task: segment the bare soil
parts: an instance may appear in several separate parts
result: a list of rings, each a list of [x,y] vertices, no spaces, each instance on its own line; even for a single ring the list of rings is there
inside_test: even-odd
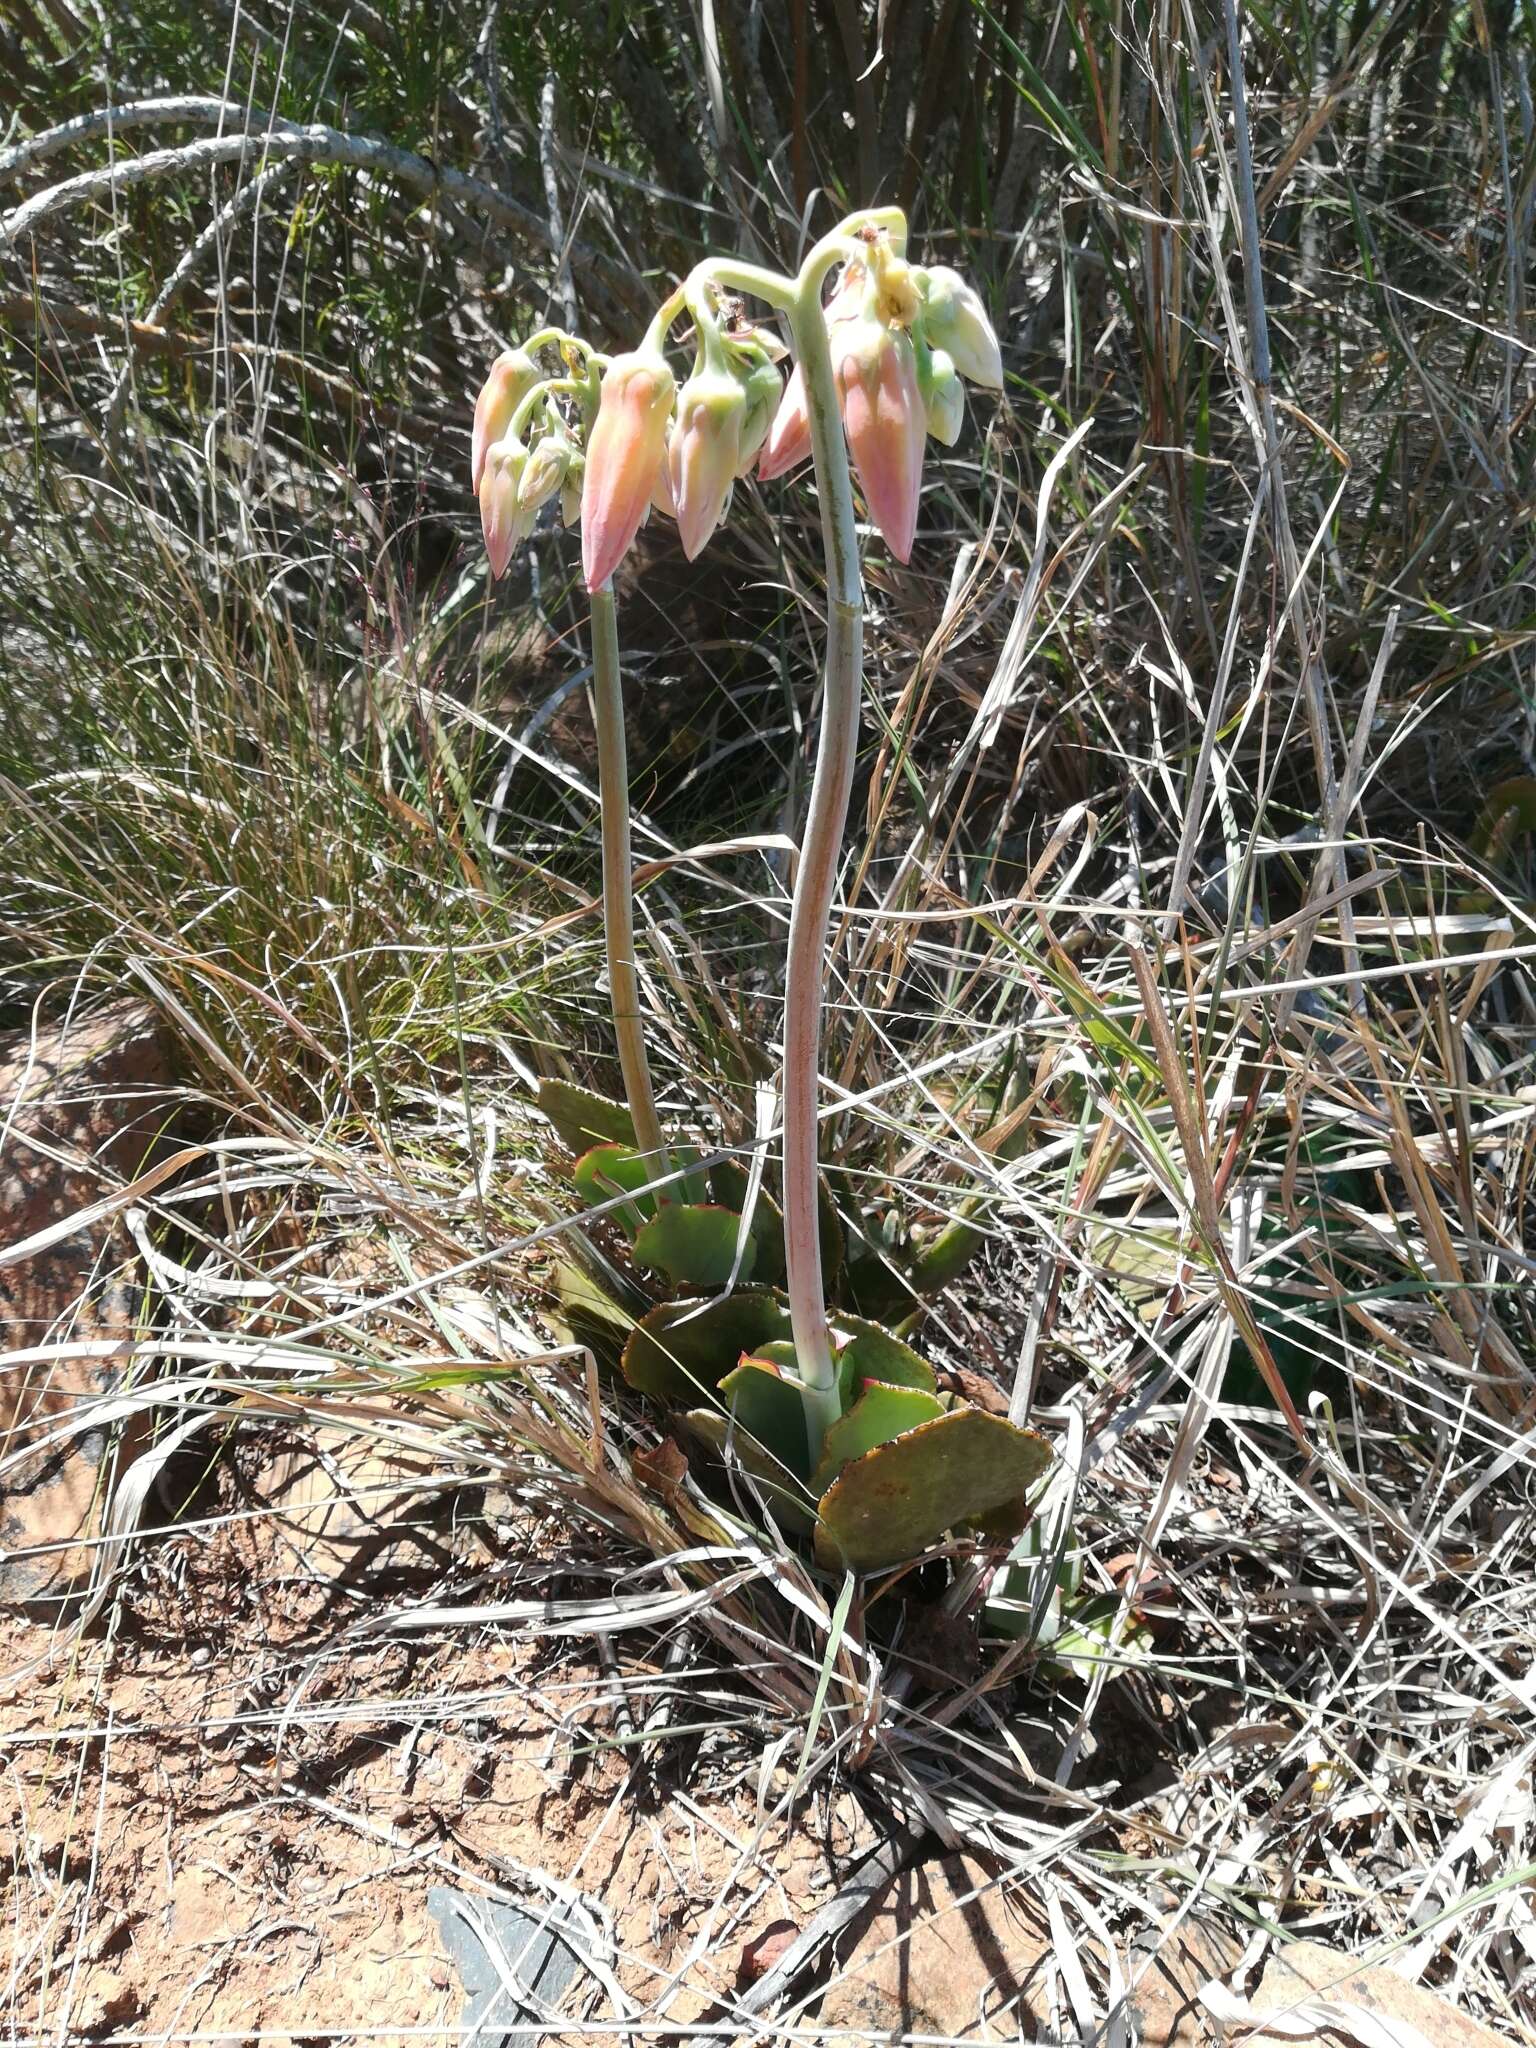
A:
[[[873,1832],[850,1798],[803,1808],[791,1822],[770,1817],[787,1783],[782,1770],[763,1787],[711,1768],[696,1733],[640,1749],[615,1708],[615,1675],[538,1641],[484,1631],[423,1644],[368,1635],[372,1588],[296,1568],[291,1532],[279,1517],[238,1517],[146,1545],[105,1630],[28,1673],[50,1642],[47,1628],[12,1616],[0,1624],[0,1849],[10,1881],[0,1948],[0,2032],[8,2039],[416,2040],[457,2037],[464,1995],[426,1901],[432,1885],[547,1908],[553,1879],[582,1893],[613,1941],[612,1975],[633,2009],[686,2025],[737,1984],[744,1948],[811,1915]]]

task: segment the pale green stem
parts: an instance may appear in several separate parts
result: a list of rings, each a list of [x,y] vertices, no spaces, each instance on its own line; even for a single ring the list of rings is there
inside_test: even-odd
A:
[[[801,274],[790,316],[794,350],[805,383],[826,561],[827,639],[820,739],[796,876],[786,959],[783,1084],[784,1102],[783,1203],[787,1288],[813,1468],[820,1459],[823,1437],[840,1413],[822,1267],[818,1210],[818,1126],[821,1029],[827,933],[856,757],[862,681],[862,591],[851,484],[821,295],[825,265],[814,250]]]
[[[671,1168],[654,1097],[645,1043],[635,959],[628,772],[615,601],[610,584],[591,594],[594,701],[598,750],[604,920],[609,990],[623,1082],[640,1152],[645,1155],[652,1178],[665,1179]],[[668,1190],[657,1188],[657,1201],[666,1202]]]
[[[588,389],[588,380],[584,378],[559,377],[544,380],[530,388],[515,409],[506,431],[507,439],[521,439],[535,411],[551,397],[563,393],[580,393]]]

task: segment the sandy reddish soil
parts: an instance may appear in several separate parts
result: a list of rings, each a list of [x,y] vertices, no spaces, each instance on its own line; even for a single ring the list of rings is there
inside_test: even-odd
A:
[[[757,1774],[741,1772],[742,1749],[682,1736],[663,1748],[654,1772],[632,1746],[592,1748],[616,1723],[596,1667],[540,1643],[479,1632],[425,1643],[369,1640],[356,1629],[369,1595],[296,1570],[290,1535],[258,1518],[156,1542],[133,1569],[111,1622],[42,1671],[16,1678],[49,1644],[48,1630],[20,1619],[0,1622],[0,1850],[8,1880],[0,1950],[0,2032],[8,2041],[187,2037],[453,2039],[464,1996],[425,1899],[434,1884],[482,1897],[493,1887],[543,1909],[550,1896],[527,1871],[565,1881],[601,1907],[619,1954],[612,1973],[632,2001],[686,2024],[735,1983],[743,1947],[777,1920],[803,1921],[828,1895],[851,1852],[874,1838],[852,1801],[810,1806],[793,1824],[759,1820]]]

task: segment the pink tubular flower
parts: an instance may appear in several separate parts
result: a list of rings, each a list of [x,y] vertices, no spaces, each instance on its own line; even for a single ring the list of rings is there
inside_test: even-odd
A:
[[[582,502],[583,562],[587,587],[594,591],[607,582],[632,543],[650,505],[665,463],[667,433],[676,387],[674,374],[659,352],[643,350],[614,357],[604,375],[599,409],[586,452]]]
[[[791,373],[764,445],[757,472],[760,481],[770,481],[789,472],[810,456],[812,450],[807,401],[803,374],[797,364]],[[835,345],[838,328],[859,316],[867,278],[862,264],[846,264],[825,310],[829,333]]]
[[[532,359],[523,350],[508,350],[496,359],[476,399],[472,438],[472,487],[477,493],[480,489],[488,449],[506,435],[517,406],[540,379],[541,373]]]
[[[700,553],[721,519],[737,472],[746,398],[740,382],[728,373],[700,370],[690,377],[679,394],[677,418],[669,445],[669,467],[678,528],[686,557],[692,561]]]
[[[915,534],[927,422],[917,379],[913,343],[905,332],[868,317],[847,325],[833,339],[833,362],[846,434],[871,516],[899,562],[909,561]]]
[[[791,373],[759,458],[757,473],[761,481],[770,481],[787,473],[811,455],[811,433],[803,372],[797,363]]]
[[[484,454],[478,492],[483,534],[493,580],[498,580],[505,572],[514,551],[532,530],[535,514],[519,504],[519,493],[527,462],[527,451],[521,442],[512,439],[494,442]]]

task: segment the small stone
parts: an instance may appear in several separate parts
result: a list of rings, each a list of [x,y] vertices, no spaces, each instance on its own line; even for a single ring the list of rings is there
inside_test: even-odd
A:
[[[945,1389],[956,1393],[973,1406],[993,1415],[1007,1416],[1010,1404],[1009,1398],[990,1376],[967,1366],[955,1366],[946,1369],[943,1374]]]
[[[1378,2032],[1400,2036],[1411,2029],[1440,2048],[1501,2048],[1502,2037],[1435,1991],[1405,1979],[1386,1966],[1363,1966],[1348,1954],[1319,1943],[1299,1941],[1271,1951],[1251,2000],[1255,2031],[1248,2037],[1252,2048],[1280,2048],[1285,2036],[1263,2032],[1263,2015],[1288,2011],[1296,2005],[1322,2003],[1360,2008],[1376,2022]]]
[[[125,1941],[134,1924],[132,1916],[127,1914],[117,1914],[108,1919],[87,1946],[86,1953],[91,1962],[102,1962]]]
[[[1207,2048],[1221,2033],[1197,2001],[1201,1984],[1226,1974],[1241,1958],[1241,1943],[1217,1922],[1189,1917],[1182,1921],[1171,1938],[1156,1937],[1138,1946],[1132,1958],[1130,2006],[1141,2048]],[[1166,1905],[1172,1914],[1177,1903],[1170,1894]]]
[[[419,1460],[360,1437],[327,1440],[278,1453],[256,1479],[252,1493],[286,1552],[285,1563],[319,1579],[355,1583],[372,1573],[444,1564],[448,1556],[433,1525],[434,1496],[420,1486],[427,1467]]]
[[[780,1918],[772,1922],[743,1946],[737,1974],[738,1987],[743,1988],[758,1981],[776,1967],[797,1939],[800,1931],[796,1921]]]

